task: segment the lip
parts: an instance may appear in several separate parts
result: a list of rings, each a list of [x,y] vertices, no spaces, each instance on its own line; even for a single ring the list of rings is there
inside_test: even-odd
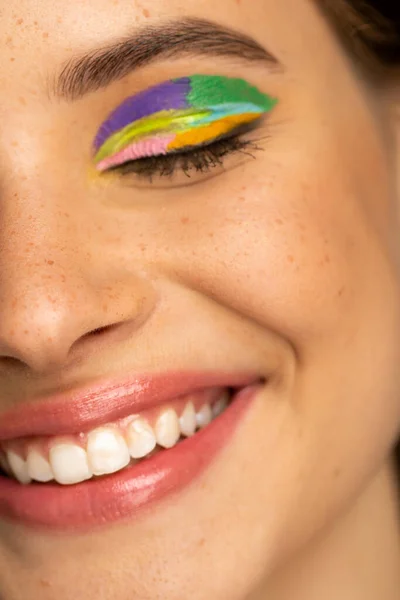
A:
[[[36,400],[30,404],[26,404],[10,410],[0,416],[0,441],[29,436],[50,436],[85,432],[93,428],[143,411],[196,391],[212,387],[226,387],[241,388],[261,380],[259,375],[244,373],[229,373],[169,372],[165,374],[138,375],[116,380],[105,380],[74,390]]]
[[[151,457],[111,475],[69,486],[48,483],[23,485],[0,475],[0,517],[35,528],[62,531],[80,532],[129,518],[134,518],[163,498],[177,492],[192,482],[214,461],[220,450],[226,446],[263,385],[259,377],[242,375],[194,374],[180,374],[136,379],[114,385],[106,384],[88,387],[77,394],[68,393],[55,397],[53,401],[47,399],[18,411],[9,412],[1,426],[1,436],[14,436],[15,432],[50,431],[71,430],[70,426],[91,426],[101,420],[132,413],[132,407],[138,411],[171,398],[214,385],[240,388],[229,407],[205,428],[168,450],[163,450]],[[19,425],[16,421],[18,414],[23,415],[24,422]],[[132,386],[136,386],[136,397],[132,397]],[[29,418],[34,420],[27,424]],[[111,398],[114,404],[110,406]]]
[[[0,517],[36,528],[57,531],[85,531],[123,519],[132,518],[166,496],[175,493],[193,481],[216,457],[221,449],[226,445],[262,387],[262,383],[257,383],[253,382],[240,389],[227,409],[204,429],[196,433],[193,437],[185,439],[169,450],[163,450],[151,457],[111,475],[69,486],[62,486],[55,484],[30,484],[25,486],[0,475]],[[2,428],[6,432],[14,430],[15,416],[8,417],[8,428]],[[41,405],[41,413],[49,417],[49,409],[47,403]],[[150,401],[146,393],[140,402],[141,406]],[[180,386],[180,390],[186,388],[190,378]],[[62,426],[66,426],[65,413],[61,417]],[[48,422],[48,427],[55,427],[56,420]],[[31,407],[25,414],[30,413],[38,417]],[[86,398],[79,397],[78,407]],[[92,405],[84,402],[86,408]],[[198,381],[196,376],[191,381]],[[222,378],[218,378],[219,385]],[[104,407],[100,412],[104,413]]]

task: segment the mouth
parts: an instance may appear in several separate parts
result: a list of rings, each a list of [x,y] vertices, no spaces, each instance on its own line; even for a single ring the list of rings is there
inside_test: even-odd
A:
[[[190,484],[215,458],[228,441],[263,384],[259,377],[240,375],[169,374],[167,378],[160,376],[82,390],[77,394],[71,393],[40,401],[2,416],[0,428],[0,516],[30,526],[60,530],[81,530],[133,517],[142,509]]]

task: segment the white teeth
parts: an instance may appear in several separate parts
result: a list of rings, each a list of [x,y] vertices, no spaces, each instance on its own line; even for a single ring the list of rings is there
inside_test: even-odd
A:
[[[211,422],[212,418],[212,413],[211,408],[208,404],[204,404],[201,408],[196,414],[196,419],[198,427],[203,428],[209,424]]]
[[[37,481],[42,482],[47,482],[53,480],[54,476],[49,463],[41,453],[36,449],[30,449],[27,456],[27,466],[28,472],[31,478]]]
[[[18,481],[22,484],[27,484],[31,482],[31,478],[28,472],[26,461],[17,454],[12,451],[7,451],[7,457],[10,468],[12,472]]]
[[[151,452],[156,447],[156,439],[152,428],[144,418],[138,418],[130,423],[126,431],[126,438],[129,450],[130,456],[135,459],[142,458]]]
[[[113,429],[109,428],[100,428],[93,431],[88,435],[87,450],[88,459],[91,470],[94,475],[100,475],[109,474],[120,470],[129,464],[130,460],[130,456],[126,442],[120,433]]]
[[[172,409],[168,409],[159,416],[155,425],[155,432],[157,443],[164,448],[170,448],[174,446],[179,439],[180,433],[179,421],[176,412]]]
[[[36,441],[27,448],[26,461],[13,450],[6,451],[0,450],[0,466],[7,474],[12,475],[22,484],[29,484],[32,480],[44,483],[54,480],[61,484],[76,484],[91,478],[116,472],[124,468],[134,459],[142,459],[151,453],[158,445],[165,449],[172,448],[179,440],[181,436],[189,437],[195,434],[197,428],[204,428],[227,408],[230,398],[229,391],[224,391],[214,405],[204,404],[197,412],[192,401],[188,401],[179,417],[174,409],[169,408],[161,412],[153,428],[146,418],[135,416],[125,428],[124,435],[115,427],[111,425],[100,427],[87,434],[87,442],[86,449],[66,438],[53,439],[47,456],[47,443],[39,447]]]
[[[196,418],[196,414],[194,406],[192,402],[188,402],[185,407],[179,419],[181,433],[187,437],[192,436],[195,432],[197,424]]]
[[[61,443],[53,446],[49,451],[50,462],[56,481],[61,484],[75,484],[90,478],[92,474],[89,468],[87,454],[85,450],[79,446],[71,443]]]
[[[215,403],[212,408],[212,412],[213,418],[214,418],[220,415],[227,408],[229,400],[229,396],[228,392],[225,392]]]

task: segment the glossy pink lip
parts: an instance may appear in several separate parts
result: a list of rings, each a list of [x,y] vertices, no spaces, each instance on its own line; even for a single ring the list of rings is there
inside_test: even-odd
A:
[[[47,435],[78,431],[119,418],[191,392],[209,387],[232,387],[238,389],[230,406],[206,428],[168,450],[164,450],[151,457],[112,475],[86,481],[76,485],[62,486],[55,484],[31,484],[24,486],[8,478],[0,476],[0,516],[35,527],[57,530],[85,530],[136,515],[138,511],[189,484],[211,463],[220,449],[224,447],[262,386],[259,377],[245,375],[180,373],[148,378],[138,378],[113,386],[107,384],[86,389],[76,394],[71,393],[60,395],[52,400],[47,399],[18,411],[11,411],[2,419],[0,434],[2,439],[35,433]]]
[[[36,400],[31,404],[20,406],[0,415],[0,440],[29,436],[50,436],[83,432],[103,424],[141,412],[154,406],[160,405],[184,395],[210,387],[226,387],[241,388],[260,380],[259,376],[247,374],[177,372],[158,375],[137,376],[117,381],[106,381],[68,392]]]

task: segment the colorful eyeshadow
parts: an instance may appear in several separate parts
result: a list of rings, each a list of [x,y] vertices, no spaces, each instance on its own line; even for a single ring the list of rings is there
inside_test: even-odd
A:
[[[159,155],[209,143],[245,124],[255,120],[275,106],[277,100],[261,92],[255,87],[241,79],[218,76],[196,75],[164,82],[125,100],[110,116],[101,127],[94,141],[94,159],[97,169],[102,171],[130,160]]]

